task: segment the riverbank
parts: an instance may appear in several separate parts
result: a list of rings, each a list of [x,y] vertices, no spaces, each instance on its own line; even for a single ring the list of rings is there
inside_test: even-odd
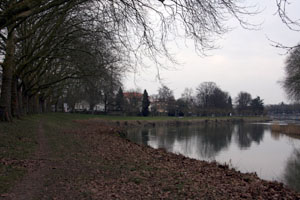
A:
[[[21,138],[22,142],[36,141],[37,147],[30,155],[22,159],[18,157],[19,162],[12,162],[13,158],[7,153],[5,159],[1,158],[1,167],[10,165],[10,168],[25,167],[26,172],[22,178],[17,178],[6,191],[2,190],[0,196],[4,199],[16,199],[21,196],[27,199],[157,199],[161,198],[172,199],[300,199],[300,194],[284,187],[279,183],[261,180],[254,174],[243,174],[223,165],[190,159],[180,155],[169,153],[161,149],[156,150],[146,146],[138,145],[120,137],[120,129],[96,120],[78,120],[74,121],[65,115],[50,115],[48,116],[38,116],[30,120],[33,125],[25,130],[38,134],[30,141],[31,135]],[[1,150],[11,151],[12,146]],[[1,179],[5,173],[1,171]],[[5,136],[2,131],[1,138]],[[27,145],[21,147],[26,149]]]
[[[190,125],[203,124],[216,124],[235,123],[239,123],[243,122],[248,123],[263,122],[267,122],[271,120],[267,117],[132,117],[110,117],[104,118],[106,117],[102,118],[96,118],[90,119],[90,121],[102,123],[105,123],[109,125],[114,125],[119,126],[124,128],[128,127],[143,126],[147,127],[148,126],[165,126],[163,125],[170,126]]]
[[[272,123],[271,128],[272,132],[284,134],[294,137],[299,138],[300,136],[300,125],[298,124],[289,124],[281,125],[277,123],[273,124]]]

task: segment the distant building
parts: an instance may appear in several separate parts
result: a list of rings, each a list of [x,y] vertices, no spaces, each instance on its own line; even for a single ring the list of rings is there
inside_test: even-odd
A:
[[[75,108],[74,106],[75,111],[86,111],[90,109],[90,106],[88,102],[83,100],[83,101],[76,103],[75,104]]]
[[[143,95],[142,93],[134,92],[124,92],[123,94],[125,102],[125,110],[128,114],[132,114],[135,115],[141,112],[142,108],[142,101]]]
[[[95,105],[93,109],[95,111],[105,111],[105,105],[103,103],[99,103]]]
[[[89,111],[90,109],[90,104],[86,101],[84,100],[75,104],[75,111]],[[101,111],[101,112],[105,110],[105,105],[103,103],[99,103],[95,105],[93,109],[95,111]]]
[[[151,111],[153,115],[167,115],[167,106],[166,102],[160,101],[157,96],[158,95],[153,95],[149,97],[150,104],[149,109],[150,113]]]
[[[143,95],[142,93],[134,92],[124,92],[123,94],[124,98],[126,98],[128,100],[132,99],[130,98],[135,98],[142,99]]]

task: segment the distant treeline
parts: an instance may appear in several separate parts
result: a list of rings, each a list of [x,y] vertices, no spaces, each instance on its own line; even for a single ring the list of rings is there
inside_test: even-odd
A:
[[[270,105],[266,106],[266,110],[269,115],[282,115],[286,114],[293,115],[300,114],[300,104],[284,104],[282,101],[282,103],[275,105]]]
[[[190,87],[185,89],[180,98],[176,99],[175,98],[172,90],[166,86],[159,88],[158,93],[150,96],[145,89],[143,95],[140,90],[131,90],[124,93],[121,87],[117,93],[112,93],[110,99],[105,99],[99,98],[97,106],[95,103],[91,104],[86,96],[80,96],[75,101],[74,97],[70,103],[67,97],[63,102],[72,105],[73,102],[78,102],[77,106],[69,106],[69,111],[74,112],[103,113],[121,115],[138,115],[149,116],[147,115],[158,116],[162,115],[167,116],[227,116],[238,115],[243,116],[260,115],[264,115],[264,105],[263,101],[260,97],[252,98],[250,94],[246,92],[240,92],[234,101],[227,91],[223,91],[215,82],[203,82],[195,89],[195,93]]]

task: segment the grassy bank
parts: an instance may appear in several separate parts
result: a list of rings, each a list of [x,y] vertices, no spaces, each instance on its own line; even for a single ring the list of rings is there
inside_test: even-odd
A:
[[[20,120],[16,120],[12,123],[0,123],[0,190],[0,194],[4,193],[6,192],[30,170],[34,170],[39,163],[34,157],[38,147],[38,139],[37,137],[39,124],[42,120],[46,122],[48,132],[56,132],[62,128],[69,128],[77,125],[72,122],[72,120],[77,119],[88,119],[93,116],[79,115],[55,114],[48,114],[46,115],[36,115],[28,116]]]
[[[248,123],[255,122],[264,122],[269,121],[268,117],[260,117],[255,116],[251,117],[240,117],[236,116],[232,117],[179,117],[157,116],[153,117],[151,116],[147,117],[135,116],[120,116],[98,115],[86,115],[78,114],[81,119],[88,118],[95,123],[98,122],[105,121],[111,125],[115,125],[124,127],[133,126],[152,126],[159,125],[157,126],[166,125],[193,125],[201,123],[210,123],[208,124],[235,122],[244,122]]]
[[[179,117],[159,116],[149,116],[145,117],[141,116],[120,116],[100,115],[78,114],[72,114],[73,116],[77,115],[77,118],[83,119],[86,118],[92,118],[109,120],[118,121],[169,121],[174,120],[183,121],[200,120],[204,121],[205,120],[225,120],[223,121],[230,120],[242,120],[247,122],[247,121],[251,122],[252,121],[265,121],[270,119],[267,117],[256,116],[250,117],[241,117],[237,116],[227,117]]]
[[[9,124],[1,124],[1,138],[8,137],[7,142],[1,143],[1,152],[1,168],[22,168],[22,172],[15,177],[10,175],[11,171],[0,172],[10,183],[9,187],[2,182],[0,186],[2,198],[11,197],[19,191],[15,187],[16,183],[24,181],[20,177],[28,177],[26,184],[36,188],[35,192],[29,191],[26,199],[162,199],[288,199],[300,199],[300,194],[285,188],[282,184],[260,180],[255,174],[243,174],[228,168],[227,166],[190,159],[161,150],[157,150],[144,146],[140,146],[118,136],[118,128],[109,126],[99,120],[86,120],[95,117],[86,115],[50,114],[26,118],[22,121],[16,121],[12,129]],[[40,167],[45,170],[40,170],[41,176],[40,183],[32,182],[30,178]],[[42,157],[37,160],[35,156],[41,144],[44,145]],[[30,165],[23,166],[18,162],[11,162],[12,159],[19,160],[26,160]],[[42,131],[45,141],[41,143],[40,136]],[[21,144],[17,141],[18,137],[22,137]],[[12,153],[17,149],[17,153]],[[22,155],[22,151],[27,152]],[[6,162],[2,163],[3,158]]]

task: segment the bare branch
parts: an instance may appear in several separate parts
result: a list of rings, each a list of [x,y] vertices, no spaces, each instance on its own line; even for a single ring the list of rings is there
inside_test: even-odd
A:
[[[289,3],[291,2],[287,0],[276,0],[277,10],[277,14],[278,14],[282,21],[290,30],[295,31],[300,31],[300,19],[291,19],[289,15],[288,14],[288,6],[289,6],[293,3]]]

